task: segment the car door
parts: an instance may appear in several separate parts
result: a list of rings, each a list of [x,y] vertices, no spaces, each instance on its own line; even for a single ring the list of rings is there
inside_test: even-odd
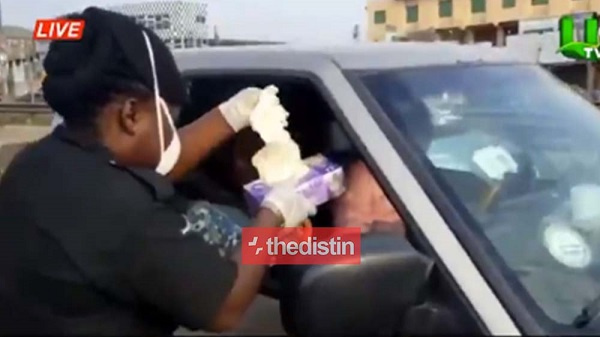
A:
[[[434,292],[436,301],[442,301],[456,313],[459,320],[469,326],[469,332],[489,332],[501,334],[516,334],[518,330],[485,281],[412,174],[404,163],[406,159],[398,155],[394,145],[370,113],[365,104],[339,69],[331,65],[327,67],[298,71],[243,69],[235,70],[225,69],[222,74],[196,72],[186,78],[192,86],[194,81],[211,90],[202,90],[198,97],[192,97],[193,107],[182,110],[181,123],[185,124],[198,117],[197,112],[208,110],[239,90],[248,86],[263,86],[274,83],[311,86],[325,105],[320,111],[331,114],[331,121],[327,118],[318,119],[324,123],[333,121],[341,126],[359,154],[366,162],[392,201],[399,209],[411,227],[411,238],[414,245],[436,259],[438,267]],[[263,292],[277,298],[278,283],[275,279],[267,279]],[[312,131],[328,129],[315,127]],[[194,95],[193,87],[190,93]]]

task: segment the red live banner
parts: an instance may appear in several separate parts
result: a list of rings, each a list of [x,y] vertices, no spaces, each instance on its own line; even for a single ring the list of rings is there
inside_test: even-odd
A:
[[[53,19],[37,19],[35,25],[33,35],[33,40],[79,40],[82,38],[85,25],[85,21],[80,19],[74,20],[59,18]]]

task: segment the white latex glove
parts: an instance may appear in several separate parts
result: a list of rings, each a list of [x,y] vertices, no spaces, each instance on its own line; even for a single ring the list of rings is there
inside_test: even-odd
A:
[[[292,139],[286,129],[288,125],[288,120],[289,114],[281,104],[277,95],[279,90],[276,86],[271,85],[263,89],[258,102],[254,109],[251,113],[249,119],[250,124],[253,130],[258,133],[265,143],[276,142],[274,141],[283,142]]]
[[[250,87],[242,90],[226,101],[219,105],[219,110],[232,129],[237,132],[249,125],[250,116],[252,112],[256,107],[264,90],[254,87]],[[276,98],[278,105],[279,103],[278,97]]]
[[[308,199],[301,194],[295,191],[295,180],[294,183],[288,182],[276,184],[266,196],[262,203],[262,207],[266,208],[281,216],[284,220],[284,227],[295,227],[299,225],[310,216],[316,215],[316,206]]]

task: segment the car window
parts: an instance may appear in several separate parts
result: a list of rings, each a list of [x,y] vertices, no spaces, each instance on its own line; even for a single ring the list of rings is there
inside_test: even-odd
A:
[[[539,67],[524,65],[457,65],[422,68],[357,72],[359,77],[394,125],[420,148],[437,171],[441,172],[449,187],[446,191],[459,212],[469,211],[466,217],[479,227],[475,233],[485,233],[481,240],[488,240],[504,263],[512,270],[516,282],[515,291],[522,291],[550,320],[569,327],[584,307],[600,295],[600,236],[600,115],[597,109]]]

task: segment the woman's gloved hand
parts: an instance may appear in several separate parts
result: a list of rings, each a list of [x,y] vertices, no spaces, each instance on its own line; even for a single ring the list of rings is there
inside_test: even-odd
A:
[[[302,225],[308,217],[316,214],[316,205],[300,193],[296,192],[295,187],[295,183],[286,182],[277,184],[276,184],[266,196],[261,206],[270,210],[282,217],[284,227],[294,227]]]
[[[237,132],[249,126],[250,122],[249,122],[251,113],[255,110],[262,94],[263,94],[263,89],[254,87],[250,87],[242,90],[225,102],[219,105],[219,110],[225,119],[235,132]],[[269,91],[274,95],[274,98],[269,100],[270,104],[279,104],[279,99],[277,96],[277,90],[273,91]],[[268,108],[272,108],[269,104]]]

